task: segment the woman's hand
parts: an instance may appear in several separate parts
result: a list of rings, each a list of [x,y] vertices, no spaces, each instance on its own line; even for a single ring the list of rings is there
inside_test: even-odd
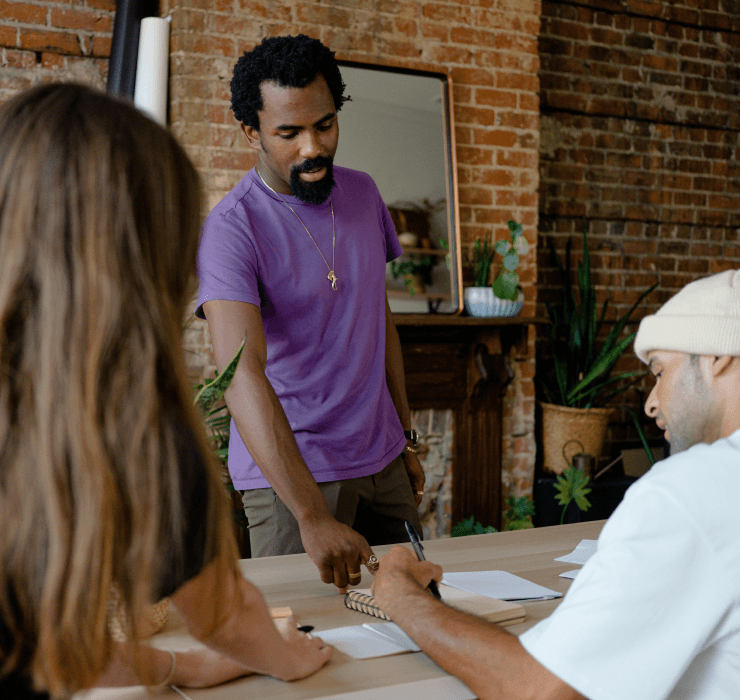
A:
[[[293,656],[292,662],[284,675],[278,676],[282,680],[296,680],[310,675],[327,663],[334,651],[332,647],[324,645],[323,641],[317,636],[316,637],[298,630],[296,621],[292,615],[287,617],[275,619],[275,625],[287,644]]]
[[[181,652],[176,652],[175,671],[170,684],[178,686],[194,688],[203,688],[218,685],[242,676],[254,673],[240,664],[225,656],[207,647],[203,647]]]

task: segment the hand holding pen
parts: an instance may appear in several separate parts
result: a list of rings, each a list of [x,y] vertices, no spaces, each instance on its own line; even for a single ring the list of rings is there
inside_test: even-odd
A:
[[[408,521],[404,521],[406,529],[415,552],[419,561],[425,561],[425,557],[423,552],[423,548],[420,541],[419,535],[414,525]],[[429,583],[428,588],[433,595],[439,600],[441,600],[441,596],[436,582],[433,580]]]

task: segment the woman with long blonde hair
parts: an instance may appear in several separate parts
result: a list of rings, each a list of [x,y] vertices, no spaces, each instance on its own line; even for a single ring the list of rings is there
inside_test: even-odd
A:
[[[80,85],[50,84],[25,92],[0,107],[0,698],[34,697],[34,691],[60,699],[99,682],[206,685],[254,671],[292,680],[312,673],[327,661],[332,651],[293,628],[279,634],[257,589],[239,576],[224,494],[186,381],[182,356],[182,320],[190,293],[199,236],[200,186],[195,170],[174,137],[126,103]],[[115,643],[108,633],[107,607],[113,587],[119,592],[126,612],[129,638],[135,641],[148,605],[168,594],[183,615],[192,634],[216,651],[172,655],[133,642]]]

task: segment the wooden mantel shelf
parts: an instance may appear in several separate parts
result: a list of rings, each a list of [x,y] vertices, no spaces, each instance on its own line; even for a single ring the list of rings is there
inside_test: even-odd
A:
[[[452,479],[452,524],[473,515],[481,523],[501,528],[501,471],[503,398],[507,386],[514,376],[511,360],[531,359],[530,334],[536,325],[549,323],[548,319],[527,317],[483,318],[435,314],[394,314],[394,320],[401,341],[408,398],[412,410],[436,409],[453,411],[454,423]]]
[[[406,314],[398,313],[393,315],[396,327],[441,326],[468,327],[483,326],[508,326],[517,325],[521,326],[536,325],[545,325],[550,323],[549,319],[541,317],[497,317],[485,318],[446,314]]]

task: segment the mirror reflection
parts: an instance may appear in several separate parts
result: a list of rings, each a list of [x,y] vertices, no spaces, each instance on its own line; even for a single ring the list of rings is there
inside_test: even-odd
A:
[[[450,86],[445,74],[410,71],[340,61],[342,76],[352,99],[344,104],[340,116],[340,138],[335,160],[337,164],[364,171],[373,177],[393,219],[404,254],[386,267],[386,284],[391,310],[395,313],[457,313],[460,308],[460,271],[453,140],[450,108]]]

